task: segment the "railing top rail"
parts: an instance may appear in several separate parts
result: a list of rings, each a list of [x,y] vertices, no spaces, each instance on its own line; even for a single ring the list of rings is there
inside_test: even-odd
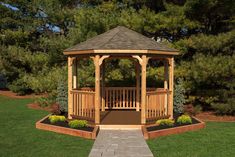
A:
[[[123,89],[128,90],[133,90],[137,88],[135,87],[105,87],[105,89],[110,90],[125,90]]]
[[[78,90],[73,90],[69,92],[73,93],[86,94],[95,94],[95,92],[94,91],[90,91]]]
[[[158,90],[154,91],[147,91],[146,94],[148,95],[161,94],[168,94],[172,91],[166,90]]]

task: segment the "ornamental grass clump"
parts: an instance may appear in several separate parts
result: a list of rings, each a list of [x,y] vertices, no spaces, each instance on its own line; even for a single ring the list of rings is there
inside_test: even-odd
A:
[[[74,128],[78,128],[81,127],[79,128],[83,127],[87,127],[88,123],[86,120],[73,120],[69,122],[69,127]]]
[[[170,119],[159,119],[161,120],[157,120],[156,123],[157,124],[163,126],[173,126],[175,122],[174,120]]]
[[[181,115],[179,118],[178,116],[177,123],[182,124],[192,124],[192,118],[188,115]]]
[[[66,120],[65,116],[51,115],[53,116],[49,116],[50,123],[54,124],[55,123],[60,121],[65,122]]]

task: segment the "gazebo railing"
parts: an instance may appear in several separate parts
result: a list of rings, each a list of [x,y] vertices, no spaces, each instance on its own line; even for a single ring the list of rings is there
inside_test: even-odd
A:
[[[141,98],[137,99],[137,94],[136,87],[105,87],[104,90],[104,95],[102,96],[105,109],[136,109],[138,100],[141,101]],[[85,119],[89,120],[94,121],[95,115],[95,93],[93,88],[82,88],[80,89],[72,90],[71,92],[73,99],[72,103],[73,103],[72,113],[72,117],[76,118]],[[169,91],[160,88],[156,89],[152,88],[147,88],[146,97],[146,120],[154,120],[159,118],[160,117],[164,117],[168,116],[168,105]],[[141,105],[139,102],[140,108],[141,110]],[[102,106],[99,107],[102,108]]]
[[[95,92],[91,89],[81,89],[79,90],[72,90],[71,92],[73,99],[72,103],[73,101],[72,117],[75,118],[86,119],[92,121],[94,120],[95,116]]]
[[[146,119],[148,120],[152,120],[156,119],[160,117],[164,117],[169,115],[167,115],[168,99],[168,90],[160,89],[153,91],[147,91],[146,96]]]
[[[134,87],[105,87],[105,91],[104,98],[105,109],[136,109],[136,88]]]

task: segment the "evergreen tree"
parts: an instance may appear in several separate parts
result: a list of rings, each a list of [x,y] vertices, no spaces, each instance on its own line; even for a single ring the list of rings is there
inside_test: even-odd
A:
[[[184,103],[186,102],[185,97],[185,90],[183,86],[183,81],[182,79],[178,79],[175,85],[174,86],[174,100],[173,104],[174,108],[172,109],[174,109],[174,113],[176,113],[180,114],[184,112]]]

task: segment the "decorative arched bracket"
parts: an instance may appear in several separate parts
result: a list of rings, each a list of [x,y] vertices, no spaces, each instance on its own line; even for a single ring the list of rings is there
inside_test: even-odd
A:
[[[69,65],[72,66],[74,61],[76,58],[77,57],[70,57],[70,60]]]
[[[109,58],[111,56],[109,55],[103,55],[99,60],[99,65],[101,65],[104,59]]]
[[[140,65],[142,65],[143,61],[141,57],[138,55],[132,55],[132,57],[138,60]],[[152,57],[146,57],[146,63],[148,63],[148,60]]]
[[[142,65],[143,60],[142,59],[139,55],[132,55],[132,57],[138,60],[140,65]]]

